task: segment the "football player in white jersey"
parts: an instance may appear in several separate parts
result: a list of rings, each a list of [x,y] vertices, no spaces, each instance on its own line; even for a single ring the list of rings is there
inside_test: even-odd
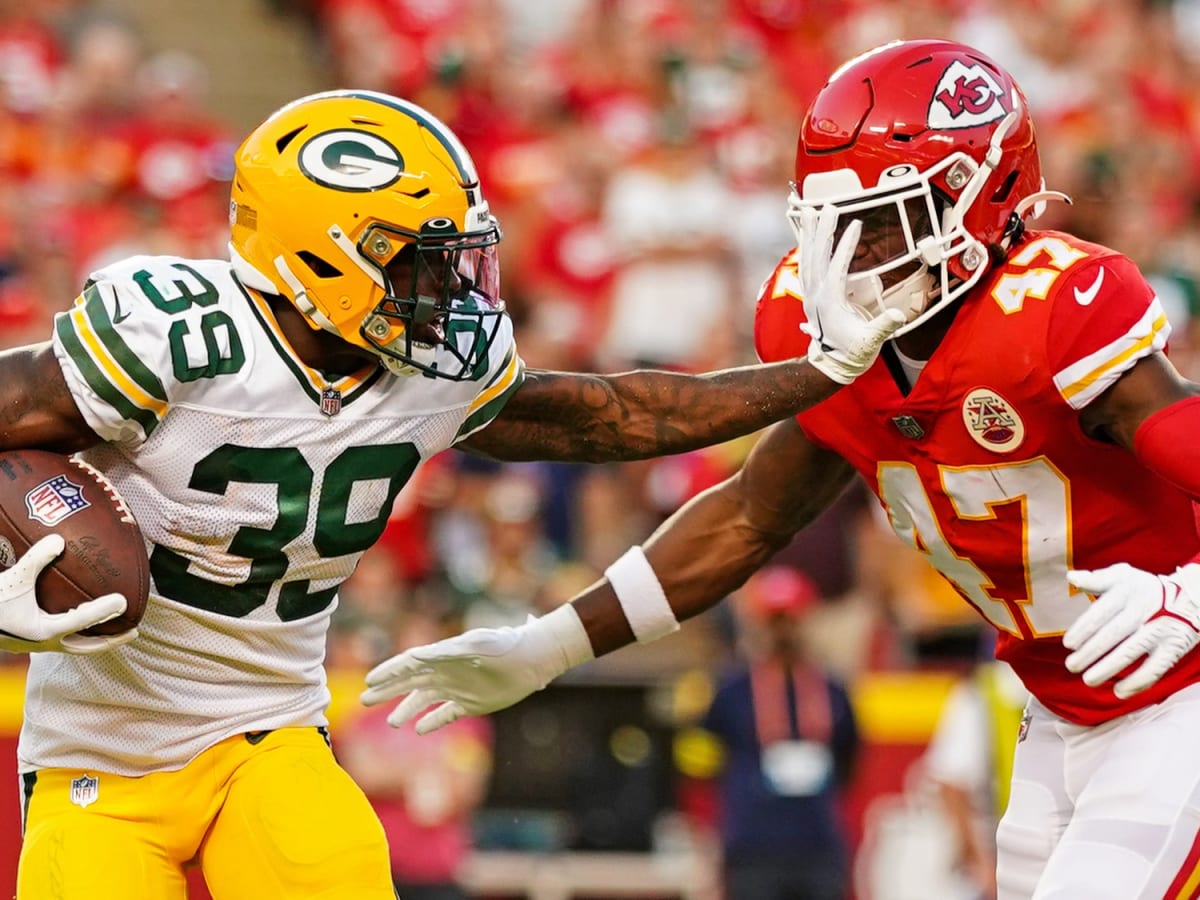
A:
[[[216,900],[246,896],[373,900],[393,897],[384,834],[365,798],[335,762],[326,739],[325,635],[340,584],[381,533],[396,494],[422,462],[450,446],[502,460],[627,460],[687,450],[756,430],[824,399],[870,364],[900,317],[826,314],[826,345],[813,363],[799,359],[696,376],[650,371],[597,375],[525,370],[499,296],[497,247],[500,237],[466,150],[446,127],[418,106],[378,93],[340,91],[305,97],[277,111],[250,134],[237,152],[230,210],[231,261],[137,256],[95,272],[71,309],[57,316],[51,341],[0,354],[0,448],[37,447],[77,452],[110,479],[138,518],[150,554],[151,600],[138,630],[114,637],[84,637],[74,633],[122,612],[124,597],[101,597],[58,617],[37,608],[33,579],[63,548],[57,536],[40,541],[0,577],[0,649],[31,655],[19,760],[26,803],[17,897],[184,900],[186,865],[198,863]],[[551,614],[535,630],[555,643],[564,620]]]

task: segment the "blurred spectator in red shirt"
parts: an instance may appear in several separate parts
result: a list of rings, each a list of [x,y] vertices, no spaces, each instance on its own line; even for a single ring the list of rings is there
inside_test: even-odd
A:
[[[581,120],[591,125],[597,137],[618,162],[638,153],[657,142],[660,111],[665,106],[666,86],[658,50],[645,20],[646,8],[653,9],[656,4],[639,5],[608,0],[596,0],[582,13],[564,42],[547,52],[545,62],[551,75],[562,87],[564,107]]]
[[[130,124],[127,135],[132,151],[132,186],[139,197],[162,205],[169,214],[187,205],[189,201],[203,196],[211,207],[217,190],[223,195],[228,191],[235,142],[228,127],[207,112],[208,72],[195,58],[181,52],[168,51],[154,57],[140,67],[137,75],[138,113]]]
[[[0,5],[0,100],[5,109],[22,115],[35,114],[45,108],[56,90],[63,63],[64,53],[58,36],[47,20],[37,0],[5,0]]]
[[[524,324],[522,354],[528,365],[549,369],[586,370],[593,368],[597,339],[606,329],[612,287],[620,261],[617,245],[602,216],[609,174],[608,160],[593,129],[585,124],[562,131],[557,147],[561,157],[572,161],[572,165],[536,195],[536,206],[527,212],[524,238],[518,241],[517,280],[522,294],[515,315],[519,313]]]
[[[385,91],[412,99],[453,57],[452,37],[469,21],[472,4],[469,0],[322,0],[318,6],[318,20],[330,45],[333,66],[339,86]]]

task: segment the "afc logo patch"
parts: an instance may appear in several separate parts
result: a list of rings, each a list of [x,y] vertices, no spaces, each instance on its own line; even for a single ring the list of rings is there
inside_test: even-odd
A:
[[[82,808],[85,808],[98,800],[98,778],[86,774],[71,781],[70,788],[70,802]]]
[[[59,475],[44,482],[28,492],[25,498],[25,504],[30,517],[48,527],[53,527],[72,515],[92,505],[84,495],[82,485],[75,483],[65,476]]]
[[[1002,119],[1008,112],[1001,100],[1005,93],[992,73],[985,67],[977,63],[969,64],[956,59],[942,74],[931,98],[927,117],[929,126],[934,129],[970,128]]]
[[[969,434],[981,446],[996,453],[1006,453],[1015,450],[1022,443],[1025,433],[1023,422],[1007,401],[991,389],[981,387],[971,390],[963,400],[962,413],[964,423]]]

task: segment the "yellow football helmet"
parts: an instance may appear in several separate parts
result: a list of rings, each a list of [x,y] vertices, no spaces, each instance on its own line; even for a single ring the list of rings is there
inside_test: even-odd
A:
[[[381,93],[362,91],[332,91],[304,97],[277,110],[251,133],[237,150],[230,208],[231,258],[236,275],[249,287],[289,298],[314,329],[323,329],[377,354],[388,369],[397,374],[424,374],[456,380],[479,377],[501,322],[503,303],[499,298],[498,225],[483,198],[473,161],[457,137],[439,120],[415,104]]]

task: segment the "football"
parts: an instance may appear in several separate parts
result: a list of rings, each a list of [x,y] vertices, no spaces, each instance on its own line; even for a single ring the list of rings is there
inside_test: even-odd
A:
[[[116,635],[136,626],[144,613],[149,588],[149,564],[143,536],[125,502],[102,474],[81,460],[48,451],[23,449],[0,452],[0,568],[9,568],[37,539],[58,532],[65,540],[64,552],[41,572],[35,588],[40,607],[51,613],[66,611],[87,600],[113,592],[122,593],[128,601],[125,614],[81,632],[90,635]]]

